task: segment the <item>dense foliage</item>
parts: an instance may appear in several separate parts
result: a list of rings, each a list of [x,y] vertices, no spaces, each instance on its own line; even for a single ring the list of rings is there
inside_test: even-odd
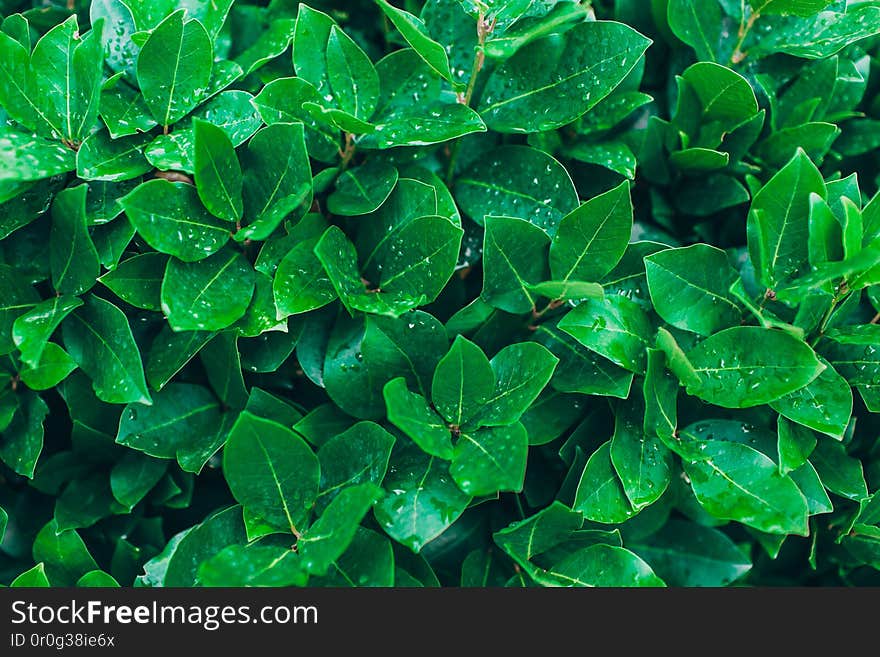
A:
[[[880,554],[880,316],[880,87],[877,83],[880,2],[856,0],[418,0],[328,2],[0,0],[0,536],[0,582],[16,585],[574,585],[877,584]]]

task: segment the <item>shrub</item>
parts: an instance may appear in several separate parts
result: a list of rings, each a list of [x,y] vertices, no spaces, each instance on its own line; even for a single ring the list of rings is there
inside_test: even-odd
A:
[[[3,0],[0,36],[0,485],[0,580],[15,585],[573,585],[876,584],[880,557],[878,423],[880,396],[880,206],[877,190],[880,113],[875,77],[880,3],[851,0],[608,0],[595,2],[446,0],[330,3],[72,1],[31,3]]]

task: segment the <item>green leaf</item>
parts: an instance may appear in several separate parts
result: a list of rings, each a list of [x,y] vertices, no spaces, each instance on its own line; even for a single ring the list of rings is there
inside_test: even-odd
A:
[[[39,395],[27,391],[20,396],[15,413],[6,427],[0,433],[0,458],[14,473],[33,479],[37,462],[43,449],[44,435],[44,422],[50,409]]]
[[[161,290],[161,300],[162,310],[174,331],[192,330],[219,330],[229,326],[244,315],[249,305],[255,287],[255,272],[239,251],[228,248],[197,262],[183,262],[174,258],[170,259],[166,268]]]
[[[579,512],[573,511],[558,501],[553,501],[550,505],[528,518],[513,523],[507,527],[494,533],[493,538],[496,544],[500,547],[520,566],[530,572],[536,567],[530,562],[533,557],[544,553],[567,540],[571,534],[582,526],[583,518]]]
[[[569,334],[584,346],[630,371],[641,373],[645,370],[645,351],[652,332],[650,323],[644,312],[632,301],[621,295],[613,295],[600,300],[587,300],[581,303],[559,322],[559,328]]]
[[[609,360],[587,349],[567,333],[552,324],[539,324],[535,333],[535,339],[549,349],[560,360],[550,384],[560,392],[573,392],[602,395],[623,398],[627,398],[633,379],[633,374],[620,367]]]
[[[166,128],[181,119],[198,105],[210,80],[213,57],[213,49],[210,37],[202,24],[197,20],[184,21],[185,11],[175,11],[166,18],[153,30],[141,49],[137,59],[137,80],[149,110],[157,122]]]
[[[77,364],[65,350],[56,344],[51,342],[46,344],[37,364],[24,367],[20,372],[21,379],[31,390],[47,390],[56,386],[77,368]]]
[[[745,444],[710,440],[701,451],[701,460],[683,463],[698,502],[710,513],[718,518],[735,520],[765,532],[804,535],[808,535],[807,516],[808,510],[806,500],[790,477],[779,474],[777,466],[767,457]]]
[[[45,564],[39,562],[36,566],[20,574],[10,583],[10,587],[17,588],[21,587],[34,588],[47,588],[51,586],[45,572]]]
[[[804,16],[805,17],[811,16],[823,10],[830,4],[832,4],[832,0],[749,0],[749,3],[754,13],[758,13],[766,15],[776,14]]]
[[[642,403],[628,403],[617,408],[614,431],[610,446],[610,458],[623,486],[625,494],[636,511],[657,501],[670,484],[672,471],[672,454],[658,437],[644,432],[642,419],[645,415]]]
[[[341,110],[367,121],[375,109],[379,94],[379,80],[376,71],[368,57],[356,43],[336,26],[332,26],[328,38],[326,50],[328,80],[335,100]]]
[[[367,214],[376,211],[385,201],[391,193],[398,180],[398,172],[396,168],[386,163],[369,159],[364,165],[343,172],[336,181],[335,190],[327,199],[327,207],[330,212],[337,215],[352,216]]]
[[[481,409],[493,396],[496,382],[494,373],[489,361],[479,347],[462,336],[457,336],[448,353],[440,360],[434,373],[431,388],[431,394],[435,409],[454,427],[462,427],[477,416]]]
[[[142,95],[133,87],[126,82],[126,78],[121,73],[108,79],[103,85],[100,98],[99,113],[105,124],[111,137],[117,139],[126,136],[148,132],[158,124],[151,115]],[[112,31],[105,29],[105,34]]]
[[[80,294],[91,288],[100,272],[100,264],[98,254],[87,228],[85,209],[87,189],[86,184],[65,190],[57,195],[52,206],[52,229],[50,233],[50,266],[52,273],[52,282],[57,293]]]
[[[305,145],[303,125],[298,123],[280,123],[265,127],[254,135],[242,155],[244,214],[248,224],[235,234],[236,239],[241,241],[245,239],[260,240],[266,239],[281,223],[287,216],[295,213],[294,220],[303,214],[311,204],[312,194],[311,171]]]
[[[796,470],[804,464],[816,446],[817,440],[815,436],[811,431],[793,423],[780,415],[777,424],[778,437],[777,452],[780,474],[787,474],[792,471]]]
[[[167,470],[167,462],[134,452],[127,452],[113,467],[110,474],[110,487],[115,500],[130,510],[145,497],[161,479]]]
[[[667,7],[667,15],[669,27],[676,37],[695,50],[698,60],[720,61],[721,57],[721,50],[723,42],[721,29],[723,19],[720,5],[715,2],[704,3],[699,0],[669,0]]]
[[[714,404],[730,408],[743,408],[772,402],[809,384],[820,375],[824,367],[810,347],[790,334],[777,330],[742,326],[724,330],[704,340],[688,353],[688,358],[700,379],[699,383],[688,383],[688,392]]]
[[[40,297],[27,278],[11,266],[4,264],[0,264],[0,353],[4,354],[13,351],[16,345],[13,339],[13,329],[16,318],[35,306],[40,302]]]
[[[153,586],[192,587],[198,583],[198,569],[199,565],[228,546],[245,544],[245,535],[241,506],[231,506],[212,514],[199,524],[173,537],[163,552],[144,566],[146,583]]]
[[[579,118],[614,90],[636,65],[651,41],[626,25],[608,21],[582,22],[560,37],[556,35],[537,40],[522,48],[490,75],[482,94],[478,110],[491,129],[501,132],[531,132],[558,128]]]
[[[173,383],[154,394],[152,406],[139,403],[129,404],[123,412],[115,442],[155,458],[175,459],[186,472],[198,473],[211,456],[221,447],[226,437],[224,422],[218,400],[203,386],[186,383]]]
[[[174,332],[167,325],[162,328],[153,341],[145,368],[147,379],[152,387],[157,390],[161,390],[213,336],[212,332],[204,331]]]
[[[344,553],[351,543],[361,520],[370,509],[383,496],[384,491],[373,483],[363,483],[350,486],[341,490],[324,510],[319,519],[297,540],[297,549],[302,559],[304,568],[312,574],[321,575],[325,574],[332,564]]]
[[[233,222],[240,220],[243,212],[242,191],[242,172],[231,140],[223,129],[200,119],[194,120],[195,182],[198,195],[207,210],[219,218]]]
[[[482,226],[487,216],[503,216],[523,219],[544,230],[552,237],[563,217],[577,208],[578,200],[574,186],[568,173],[560,163],[542,151],[522,146],[506,146],[495,150],[470,167],[457,179],[454,192],[456,200],[463,211]]]
[[[621,482],[613,466],[611,456],[611,440],[600,446],[589,458],[578,483],[573,509],[582,513],[586,519],[601,523],[614,524],[623,522],[635,514]]]
[[[76,159],[77,176],[86,180],[119,181],[134,179],[150,171],[152,167],[143,154],[144,146],[150,141],[149,137],[142,135],[125,136],[118,139],[112,139],[106,131],[100,131],[89,136],[82,144],[77,152]]]
[[[597,544],[576,552],[550,568],[540,579],[553,586],[613,587],[662,587],[666,584],[654,573],[650,566],[634,553],[624,548],[601,544]]]
[[[192,185],[160,179],[155,179],[141,184],[120,201],[128,217],[142,238],[156,250],[187,262],[200,260],[218,252],[229,239],[230,229],[228,224],[211,216],[200,202],[196,189]]]
[[[549,350],[539,344],[526,342],[510,345],[498,352],[489,363],[495,375],[495,387],[493,395],[486,403],[478,422],[485,426],[503,426],[515,423],[532,404],[549,382],[559,361]]]
[[[300,557],[290,547],[256,544],[251,544],[246,546],[234,545],[226,547],[200,564],[198,570],[198,579],[203,586],[270,586],[274,587],[293,586],[305,586],[308,581],[308,574],[303,570]]]
[[[104,50],[106,64],[114,71],[133,72],[138,50],[137,46],[130,37],[137,31],[135,24],[133,13],[122,0],[94,0],[89,7],[89,15],[90,21],[93,25],[100,19],[104,19],[104,28],[101,34],[101,39]]]
[[[762,282],[767,288],[772,288],[793,274],[808,261],[809,206],[809,194],[814,193],[825,199],[826,192],[825,185],[820,173],[804,152],[799,150],[792,160],[771,178],[753,198],[748,219],[749,253]]]
[[[729,288],[736,279],[736,273],[730,265],[724,252],[706,244],[696,244],[689,247],[663,250],[645,257],[647,281],[654,309],[667,322],[677,328],[708,336],[722,329],[738,324],[741,318],[741,311],[730,297]]]
[[[81,576],[98,568],[96,563],[79,534],[74,530],[60,531],[54,519],[44,526],[37,534],[32,547],[32,555],[35,562],[44,564],[45,574],[52,586],[73,586]]]
[[[671,519],[656,533],[632,546],[632,550],[648,563],[657,574],[670,586],[705,587],[727,586],[752,570],[752,562],[727,535],[716,529],[681,520]]]
[[[141,357],[131,331],[128,320],[122,311],[111,303],[93,295],[85,297],[83,306],[78,308],[64,320],[61,327],[65,347],[74,360],[91,379],[93,388],[98,398],[109,403],[123,403],[136,402],[151,404],[151,397],[146,386]]]
[[[80,298],[61,294],[38,304],[30,310],[16,319],[12,326],[12,337],[19,350],[22,362],[32,367],[36,367],[50,338],[65,317],[84,303]]]
[[[792,421],[838,439],[842,438],[852,416],[853,400],[852,391],[846,380],[826,361],[820,357],[820,362],[826,367],[816,378],[807,385],[770,403],[770,407]]]
[[[0,131],[0,183],[11,181],[34,181],[65,173],[75,169],[75,156],[71,149],[57,143],[48,141],[40,137],[7,129]]]
[[[633,213],[629,184],[625,181],[612,190],[591,199],[562,218],[550,248],[550,268],[554,279],[564,281],[598,281],[617,265],[624,253],[632,231]]]
[[[289,251],[278,264],[273,281],[274,300],[279,317],[302,313],[322,307],[337,298],[336,290],[324,270],[314,251],[319,239],[313,238],[300,242]]]
[[[455,447],[453,458],[449,469],[452,477],[461,490],[472,496],[490,495],[500,491],[508,491],[519,492],[523,488],[528,448],[528,436],[522,424],[518,422],[507,426],[482,428],[475,431],[466,431],[462,432]]]
[[[758,104],[752,87],[744,77],[729,68],[710,62],[698,62],[685,70],[682,76],[699,101],[701,110],[699,122],[704,125],[716,124],[730,130],[734,129],[758,113]]]
[[[165,269],[168,261],[168,256],[157,253],[144,253],[124,260],[113,270],[101,276],[98,280],[112,291],[120,298],[133,306],[147,310],[157,311],[161,310],[161,286]]]
[[[868,498],[868,492],[864,476],[861,460],[848,455],[845,448],[841,443],[824,438],[818,441],[815,449],[810,456],[810,463],[815,467],[816,471],[824,486],[832,493],[851,500],[860,501]]]
[[[407,387],[405,378],[399,377],[387,383],[382,391],[386,403],[388,420],[407,435],[415,444],[428,454],[446,460],[453,459],[453,448],[450,429],[441,417],[429,406],[427,401],[422,395],[410,392]]]
[[[452,83],[456,82],[450,69],[447,53],[443,46],[431,38],[423,22],[417,17],[404,10],[396,8],[384,0],[376,0],[383,13],[420,57],[439,75]]]
[[[389,587],[395,584],[394,562],[395,558],[391,543],[386,537],[374,531],[358,526],[350,546],[340,558],[332,565],[331,570],[324,582],[333,586],[368,586]]]
[[[298,534],[297,527],[303,526],[318,495],[320,470],[317,458],[305,442],[291,430],[274,422],[257,417],[246,411],[241,413],[230,431],[223,455],[224,474],[234,496],[245,508],[275,526]]]
[[[379,425],[371,422],[359,422],[322,444],[317,454],[320,466],[320,491],[317,501],[318,510],[322,509],[338,495],[340,491],[348,487],[366,483],[381,485],[387,471],[392,448],[395,443],[394,437]]]
[[[430,385],[436,366],[449,349],[449,341],[445,327],[431,315],[421,311],[413,311],[396,319],[378,316],[367,316],[363,346],[364,358],[370,363],[380,367],[388,374],[392,372],[401,374],[410,386],[424,395],[430,392]]]
[[[102,21],[97,22],[84,37],[80,38],[76,16],[71,16],[68,20],[50,30],[37,42],[30,60],[31,79],[29,85],[35,102],[40,106],[42,115],[53,117],[52,126],[58,137],[64,137],[72,143],[78,143],[90,133],[97,118],[103,66],[103,48],[101,42]]]
[[[388,535],[417,554],[427,543],[441,534],[463,513],[471,498],[460,490],[450,477],[448,463],[428,455],[414,445],[399,444],[399,448],[392,454],[391,463],[383,484],[387,495],[375,505],[374,512],[376,519]]]
[[[647,365],[643,388],[643,394],[645,402],[645,408],[643,428],[646,435],[659,438],[664,444],[668,444],[676,434],[678,425],[677,410],[678,382],[673,374],[666,369],[667,358],[662,350],[649,348],[647,352]]]
[[[546,250],[550,240],[543,230],[525,220],[511,217],[486,216],[483,251],[483,286],[480,298],[492,306],[511,313],[524,313],[536,308],[536,294],[532,287],[546,277],[547,271]]]

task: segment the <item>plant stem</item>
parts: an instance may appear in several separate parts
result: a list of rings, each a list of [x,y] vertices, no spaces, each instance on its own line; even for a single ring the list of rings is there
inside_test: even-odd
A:
[[[339,154],[341,158],[341,163],[340,167],[341,171],[345,171],[351,162],[356,150],[356,146],[353,141],[353,137],[351,133],[345,132],[345,141],[344,148],[339,149]]]
[[[495,29],[495,18],[486,22],[484,13],[480,13],[477,23],[477,36],[478,42],[467,87],[463,95],[459,95],[459,102],[466,106],[470,105],[478,76],[485,63],[485,56],[484,47],[487,36]],[[461,142],[460,138],[454,141],[449,159],[446,177],[447,185],[451,184],[455,169],[455,165],[459,154]]]
[[[730,64],[738,64],[745,58],[747,54],[741,50],[745,40],[753,27],[756,21],[760,16],[760,11],[753,11],[747,20],[745,18],[745,2],[743,2],[743,14],[738,33],[738,40],[730,59]]]
[[[818,342],[825,333],[828,323],[840,304],[844,302],[853,292],[847,290],[842,294],[834,297],[830,306],[824,315],[819,325],[817,334],[810,344],[813,346]],[[878,313],[878,317],[880,317],[880,313]]]

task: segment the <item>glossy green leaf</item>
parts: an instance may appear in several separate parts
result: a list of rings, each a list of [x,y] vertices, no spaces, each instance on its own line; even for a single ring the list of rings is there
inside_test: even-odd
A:
[[[172,383],[153,395],[153,404],[149,406],[141,403],[129,404],[123,412],[119,425],[116,442],[156,458],[176,459],[183,469],[189,472],[198,473],[211,456],[218,450],[225,440],[224,425],[219,401],[205,387],[186,383]],[[187,439],[189,435],[196,439]]]
[[[213,57],[213,47],[209,36],[203,25],[197,20],[186,20],[184,11],[176,11],[163,20],[151,33],[137,57],[137,79],[147,105],[155,120],[162,126],[170,126],[187,114],[198,104],[210,80]]]
[[[187,262],[197,261],[217,253],[229,239],[230,229],[228,224],[211,216],[201,203],[195,188],[185,183],[156,179],[140,185],[120,201],[129,219],[146,242],[158,251]]]
[[[768,533],[791,533],[804,536],[808,534],[806,500],[790,477],[779,474],[777,466],[767,457],[745,444],[720,441],[707,441],[701,453],[701,460],[683,464],[697,498],[701,505],[714,516],[734,520]]]
[[[588,201],[564,217],[561,221],[550,248],[550,267],[554,279],[564,281],[598,281],[619,262],[626,248],[632,230],[633,212],[628,183],[624,182],[615,188]]]
[[[323,443],[317,453],[320,466],[320,490],[316,504],[320,510],[340,493],[344,488],[365,483],[380,485],[386,473],[392,448],[395,443],[394,437],[376,423],[362,422],[354,425]]]
[[[565,316],[559,323],[559,328],[568,333],[584,346],[628,370],[640,373],[645,370],[645,351],[652,332],[648,318],[635,303],[621,295],[607,296],[602,300],[588,300],[583,302]]]
[[[288,124],[284,123],[267,126],[254,135],[242,155],[244,216],[248,224],[235,235],[237,240],[252,239],[258,240],[267,238],[289,214],[297,212],[301,215],[309,208],[312,196],[311,170],[305,146],[303,125],[298,123]]]
[[[231,430],[224,450],[223,461],[224,474],[234,496],[246,508],[274,526],[298,534],[298,528],[303,526],[318,495],[320,471],[318,459],[304,441],[291,430],[274,422],[254,416],[245,411],[241,414]]]
[[[717,405],[732,408],[743,408],[772,402],[804,387],[818,377],[824,368],[812,348],[784,331],[754,327],[734,327],[717,333],[701,342],[687,355],[700,379],[700,383],[688,384],[688,392]]]
[[[168,257],[162,254],[154,253],[144,253],[122,261],[117,268],[100,277],[100,282],[114,292],[117,296],[133,306],[147,310],[159,311],[161,307],[160,294],[164,271],[167,265]]]
[[[195,184],[200,199],[208,211],[219,218],[234,222],[239,220],[243,213],[242,190],[242,175],[232,142],[223,129],[203,120],[198,119],[194,120]]]
[[[731,298],[728,291],[736,275],[722,250],[703,244],[697,244],[689,247],[659,251],[645,258],[648,287],[655,310],[664,320],[675,327],[707,336],[738,323],[742,312]]]
[[[311,573],[320,575],[326,573],[332,563],[338,559],[349,546],[354,537],[357,527],[364,516],[383,495],[382,489],[371,483],[361,483],[343,488],[323,511],[320,517],[297,541],[297,547],[305,569]]]
[[[12,326],[12,337],[19,350],[22,362],[33,367],[37,365],[44,350],[51,336],[66,316],[84,303],[80,298],[67,295],[60,295],[42,302],[16,319]]]
[[[614,524],[624,522],[635,513],[612,463],[611,454],[611,440],[600,446],[589,458],[578,483],[573,509],[582,513],[586,519],[601,523]]]
[[[662,587],[666,584],[656,575],[648,564],[631,551],[620,547],[598,544],[576,552],[553,566],[541,577],[551,585],[560,586],[597,587]]]
[[[826,368],[809,384],[770,403],[771,407],[782,415],[795,422],[835,438],[841,438],[846,430],[853,409],[852,391],[846,380],[826,361],[820,357],[820,361]]]
[[[219,330],[227,327],[245,314],[254,291],[255,279],[254,270],[238,251],[228,248],[197,262],[183,262],[174,258],[170,259],[166,268],[161,290],[161,307],[171,327],[174,331],[192,330]]]
[[[87,228],[85,209],[87,189],[86,184],[60,192],[52,205],[52,229],[50,233],[50,266],[52,273],[52,282],[57,293],[80,294],[91,288],[100,271],[100,264],[98,254]]]
[[[552,36],[537,40],[521,49],[489,76],[478,109],[489,127],[500,132],[526,132],[554,129],[577,119],[603,99],[625,78],[650,44],[650,40],[624,24],[602,21],[580,23],[560,38]]]
[[[557,161],[545,153],[528,147],[510,146],[497,149],[470,167],[457,179],[454,192],[461,209],[479,224],[483,224],[486,216],[503,216],[523,219],[544,230],[552,237],[563,217],[574,210],[578,205],[577,195],[568,173]]]
[[[495,307],[513,313],[524,313],[536,308],[537,295],[533,286],[546,277],[547,269],[546,249],[550,241],[545,232],[528,221],[511,217],[486,216],[483,251],[483,287],[480,299]]]
[[[447,53],[442,45],[433,40],[428,33],[424,23],[417,17],[404,10],[395,7],[384,0],[375,0],[388,19],[420,57],[438,74],[451,82],[455,82],[449,64]]]
[[[495,388],[495,374],[488,359],[479,347],[462,336],[458,336],[449,351],[438,364],[433,376],[431,387],[431,394],[434,407],[449,423],[457,427],[463,427],[478,414],[482,406],[492,399]]]
[[[374,514],[380,525],[391,537],[417,553],[430,541],[440,535],[463,513],[471,498],[459,489],[450,476],[448,463],[426,454],[414,445],[401,445],[392,455],[388,473],[383,483],[386,493],[385,497],[375,505]]]
[[[798,270],[808,260],[808,238],[809,194],[814,193],[825,198],[825,185],[819,172],[803,151],[798,151],[791,161],[770,179],[753,198],[748,220],[749,250],[752,261],[760,275],[760,281],[770,289]]]
[[[528,436],[523,426],[519,422],[505,426],[484,428],[474,431],[463,431],[458,439],[449,471],[458,486],[467,494],[473,496],[489,495],[501,491],[519,491],[523,488],[528,448]]]
[[[727,535],[716,529],[689,522],[672,519],[661,530],[631,548],[670,586],[695,586],[708,587],[725,586],[742,577],[752,569],[752,562]]]
[[[391,193],[398,179],[398,170],[392,166],[381,162],[371,161],[366,164],[342,173],[336,182],[335,191],[327,198],[328,210],[334,214],[350,216],[367,214],[376,210],[381,206]]]
[[[198,570],[198,579],[203,586],[227,586],[234,582],[236,586],[304,586],[308,580],[308,576],[302,567],[301,560],[295,551],[283,546],[253,544],[245,546],[233,545],[223,549],[200,564]]]
[[[383,391],[389,421],[402,431],[417,445],[428,454],[450,461],[453,456],[453,446],[450,428],[441,416],[433,410],[423,396],[409,391],[404,377],[399,377],[387,383]]]
[[[152,401],[146,385],[141,357],[127,318],[121,310],[109,302],[90,294],[84,304],[65,319],[61,327],[65,347],[73,359],[91,379],[93,388],[98,398],[109,403],[121,403],[138,402],[148,404]]]

